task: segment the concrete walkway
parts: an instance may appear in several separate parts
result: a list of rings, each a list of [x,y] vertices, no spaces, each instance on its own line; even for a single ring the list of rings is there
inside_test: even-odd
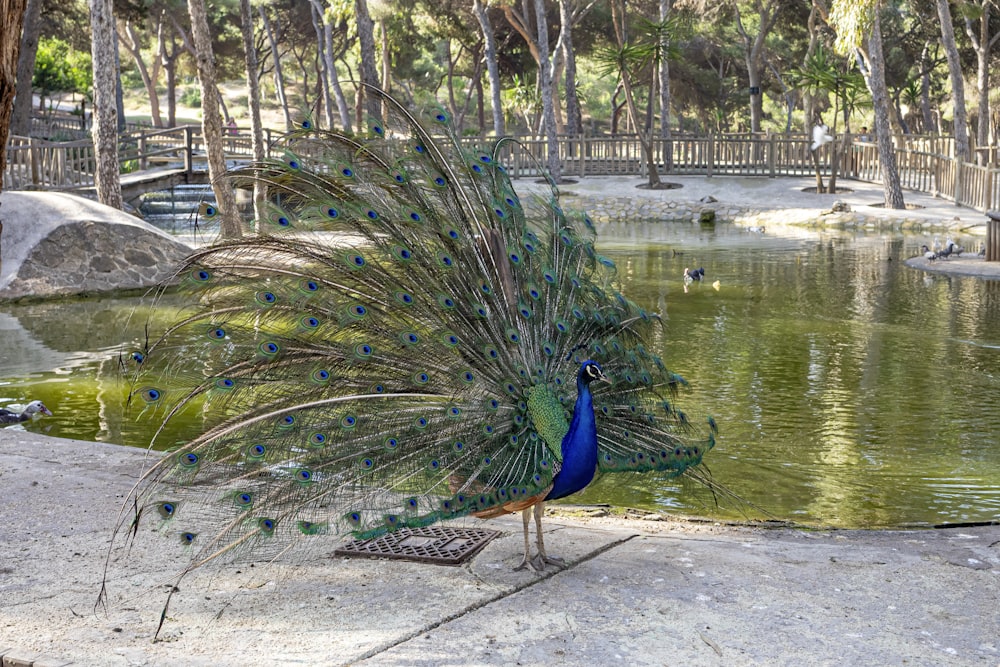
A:
[[[54,439],[11,428],[0,430],[0,650],[6,665],[286,665],[1000,665],[1000,526],[912,531],[814,531],[723,526],[702,523],[596,516],[584,520],[559,515],[546,519],[549,551],[567,558],[567,569],[539,574],[512,571],[521,551],[520,519],[468,523],[504,531],[469,564],[458,567],[332,557],[336,542],[329,538],[320,550],[288,555],[283,563],[251,567],[214,567],[187,577],[171,603],[160,641],[152,642],[167,588],[162,585],[179,564],[162,556],[168,539],[146,531],[129,556],[129,567],[113,562],[109,579],[112,606],[106,612],[94,613],[109,539],[121,500],[142,468],[143,451],[110,445]]]

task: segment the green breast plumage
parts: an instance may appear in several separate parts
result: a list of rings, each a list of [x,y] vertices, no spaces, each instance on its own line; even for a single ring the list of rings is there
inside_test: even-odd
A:
[[[527,401],[528,411],[535,429],[542,438],[551,452],[554,459],[561,462],[562,458],[561,443],[569,429],[569,424],[566,418],[564,409],[555,393],[546,385],[539,384],[530,388],[528,392],[529,396]]]

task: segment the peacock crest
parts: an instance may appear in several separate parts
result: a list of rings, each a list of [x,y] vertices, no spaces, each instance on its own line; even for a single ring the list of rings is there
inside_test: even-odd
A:
[[[554,186],[550,196],[522,202],[500,162],[502,152],[519,148],[507,139],[486,148],[469,146],[455,136],[443,110],[419,120],[390,97],[382,96],[383,118],[373,119],[359,136],[303,128],[284,139],[283,156],[234,173],[237,184],[264,183],[270,204],[254,236],[220,243],[196,252],[176,274],[187,304],[174,323],[134,355],[130,401],[167,426],[176,422],[189,432],[175,444],[154,439],[154,447],[172,449],[147,470],[128,500],[118,526],[118,536],[133,535],[134,522],[152,521],[183,546],[191,559],[184,572],[216,559],[282,552],[297,541],[325,534],[368,536],[472,514],[485,517],[529,508],[603,473],[654,470],[671,476],[688,472],[714,443],[714,425],[700,434],[674,404],[676,389],[685,383],[647,348],[661,321],[619,292],[614,263],[595,249],[595,226],[586,214],[562,210]]]

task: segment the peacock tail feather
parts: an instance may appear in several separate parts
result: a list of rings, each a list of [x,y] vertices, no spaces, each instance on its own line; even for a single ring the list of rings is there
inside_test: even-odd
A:
[[[164,424],[178,423],[192,431],[177,443],[163,443],[163,426],[153,443],[172,449],[147,470],[129,498],[117,530],[126,535],[148,520],[176,538],[191,555],[188,570],[216,559],[279,553],[321,533],[369,536],[471,514],[489,516],[550,489],[563,461],[560,445],[570,426],[580,364],[596,360],[612,383],[594,387],[599,472],[656,471],[674,477],[692,469],[714,442],[714,422],[702,434],[673,403],[682,379],[646,348],[662,322],[620,293],[614,263],[595,250],[595,226],[587,215],[561,209],[554,186],[548,199],[520,200],[499,160],[502,151],[518,147],[507,139],[487,148],[469,148],[452,133],[449,115],[438,110],[419,120],[386,95],[383,119],[373,120],[361,136],[303,129],[285,138],[283,158],[262,162],[233,175],[237,183],[264,182],[271,201],[255,235],[198,250],[176,274],[188,305],[173,324],[134,355],[130,401]]]

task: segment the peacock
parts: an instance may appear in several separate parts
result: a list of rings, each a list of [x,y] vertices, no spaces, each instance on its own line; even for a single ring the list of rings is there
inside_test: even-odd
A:
[[[128,497],[117,524],[115,544],[129,543],[147,522],[178,542],[189,559],[179,566],[178,578],[213,561],[273,556],[326,535],[365,538],[469,515],[484,518],[522,512],[525,549],[519,568],[538,570],[558,561],[546,554],[541,525],[545,502],[575,494],[604,473],[656,471],[666,476],[703,475],[702,457],[715,444],[715,421],[698,426],[674,402],[684,382],[649,347],[662,321],[622,294],[614,263],[595,248],[595,223],[585,214],[562,209],[553,183],[549,194],[522,201],[500,159],[519,144],[504,138],[485,149],[469,145],[453,132],[449,113],[437,108],[423,115],[378,92],[382,113],[357,134],[317,130],[308,121],[284,138],[277,157],[232,173],[235,184],[266,186],[267,210],[254,221],[257,234],[198,249],[175,274],[185,304],[174,323],[122,356],[130,381],[129,402],[159,426],[152,447],[169,450],[149,467]],[[534,516],[537,554],[531,555],[528,525]]]

